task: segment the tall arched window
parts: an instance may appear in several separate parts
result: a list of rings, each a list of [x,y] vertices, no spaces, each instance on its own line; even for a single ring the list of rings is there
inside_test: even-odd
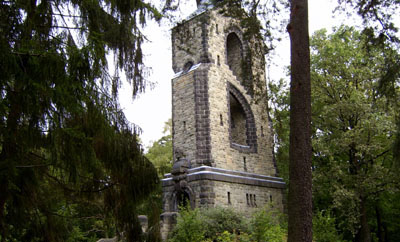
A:
[[[232,142],[241,145],[248,145],[246,139],[247,139],[246,130],[246,115],[244,110],[242,106],[236,98],[231,92],[229,96],[230,106],[230,113],[231,123],[230,121],[231,129],[231,134]]]
[[[230,121],[229,119],[230,128],[229,126],[231,147],[238,150],[244,152],[249,153],[257,152],[257,135],[254,116],[252,112],[251,108],[246,99],[234,85],[228,82],[229,115]]]
[[[243,81],[242,80],[242,73],[243,75],[242,66],[242,58],[243,60],[242,51],[242,44],[239,38],[236,34],[237,33],[230,33],[227,37],[227,41],[226,45],[227,51],[227,61],[228,65],[233,73],[236,77],[239,82]]]

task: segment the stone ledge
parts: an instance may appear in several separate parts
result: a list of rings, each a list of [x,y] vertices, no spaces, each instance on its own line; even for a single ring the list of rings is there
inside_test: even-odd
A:
[[[195,172],[204,171],[211,171],[213,172],[226,174],[239,176],[256,178],[260,179],[277,181],[282,182],[284,182],[282,178],[273,176],[270,176],[253,173],[247,172],[238,171],[230,170],[208,166],[198,166],[200,167],[191,168],[187,170],[188,174],[197,173]],[[163,176],[166,178],[170,178],[172,177],[171,173],[168,173]]]
[[[224,182],[241,184],[257,186],[283,189],[286,185],[281,178],[261,175],[250,173],[243,172],[239,172],[204,166],[190,169],[188,171],[187,181],[189,182],[201,180],[205,180],[220,181]],[[162,180],[162,186],[165,187],[174,185],[174,182],[170,174],[166,174],[166,178]]]

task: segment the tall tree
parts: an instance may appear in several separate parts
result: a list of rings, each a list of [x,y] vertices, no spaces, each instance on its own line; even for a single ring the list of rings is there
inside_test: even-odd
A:
[[[130,1],[107,0],[100,1],[82,0],[58,0],[54,1],[18,0],[0,2],[0,90],[0,240],[39,241],[65,241],[71,232],[64,219],[77,217],[77,213],[67,213],[74,207],[82,208],[89,205],[101,205],[95,214],[87,214],[87,217],[104,215],[111,219],[119,232],[123,231],[129,241],[138,241],[140,229],[135,213],[135,207],[154,187],[157,182],[157,172],[144,156],[136,137],[136,130],[125,118],[118,105],[117,93],[120,82],[118,71],[123,70],[133,89],[133,97],[145,88],[145,69],[143,65],[141,45],[144,39],[140,29],[148,19],[158,19],[162,16],[154,7],[143,1]],[[107,54],[113,53],[117,68],[114,74],[108,71]]]
[[[289,183],[288,206],[288,242],[292,242],[299,241],[308,242],[312,241],[312,198],[311,153],[311,97],[310,64],[309,35],[308,26],[308,0],[291,0],[291,8],[290,21],[287,27],[290,36],[291,46],[291,73],[290,96],[290,136],[289,159]]]
[[[399,22],[397,19],[400,8],[400,1],[396,0],[382,0],[378,1],[372,0],[358,0],[354,1],[350,0],[338,0],[339,8],[347,12],[356,11],[363,21],[364,28],[363,32],[368,36],[367,41],[370,46],[374,47],[379,46],[383,51],[388,45],[395,48],[399,54],[400,52],[400,47]],[[382,76],[379,82],[380,83],[378,91],[382,93],[388,97],[390,102],[394,103],[397,107],[398,113],[400,113],[400,97],[395,91],[399,84],[400,70],[398,67],[400,64],[399,60],[394,60],[390,57],[386,59],[386,68],[382,71],[386,74]],[[397,162],[400,164],[400,115],[397,118],[397,133],[393,148]]]
[[[347,238],[363,242],[372,240],[371,231],[371,225],[377,223],[377,229],[384,225],[395,224],[395,221],[383,222],[380,216],[388,211],[382,206],[389,199],[393,199],[395,193],[400,188],[395,174],[397,170],[393,158],[392,146],[394,141],[396,126],[395,122],[396,108],[387,98],[379,93],[379,82],[385,74],[386,64],[389,58],[395,61],[399,57],[397,53],[387,46],[384,50],[380,47],[366,47],[366,41],[370,36],[358,32],[348,27],[339,27],[334,34],[328,36],[324,30],[316,33],[312,39],[313,54],[312,59],[313,105],[313,125],[314,135],[313,139],[314,159],[313,169],[314,181],[315,208],[322,210],[331,209],[335,211],[340,229],[346,233]],[[382,238],[383,228],[376,236]],[[393,209],[392,214],[398,214]]]

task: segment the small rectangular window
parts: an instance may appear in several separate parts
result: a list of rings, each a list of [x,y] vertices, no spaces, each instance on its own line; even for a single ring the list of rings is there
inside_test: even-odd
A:
[[[246,193],[246,198],[248,207],[250,205],[249,200],[249,195],[250,194]]]
[[[231,204],[231,201],[230,192],[227,192],[228,202],[228,204]]]

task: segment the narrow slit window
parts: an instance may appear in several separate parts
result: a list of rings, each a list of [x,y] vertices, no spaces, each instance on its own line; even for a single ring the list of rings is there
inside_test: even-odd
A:
[[[220,57],[221,56],[217,55],[217,65],[220,66]]]
[[[247,170],[246,157],[243,157],[243,161],[244,171],[248,171]]]
[[[272,196],[271,194],[270,196],[270,202],[272,202],[273,201]]]
[[[185,132],[186,130],[186,121],[183,121],[183,128]]]
[[[227,36],[226,43],[227,63],[232,73],[236,78],[239,82],[242,82],[242,76],[243,72],[242,67],[242,45],[241,41],[238,36],[234,33],[232,32]]]
[[[246,193],[246,198],[248,207],[250,205],[249,202],[249,195],[250,194]]]
[[[231,201],[230,192],[227,192],[228,204],[231,204]]]
[[[218,24],[216,24],[216,34],[219,34]]]
[[[223,118],[221,113],[220,116],[220,125],[223,126]]]

